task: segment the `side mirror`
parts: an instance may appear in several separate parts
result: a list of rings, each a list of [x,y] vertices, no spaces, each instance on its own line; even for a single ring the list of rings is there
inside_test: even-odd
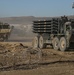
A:
[[[15,26],[11,26],[11,29],[15,28],[13,27]]]

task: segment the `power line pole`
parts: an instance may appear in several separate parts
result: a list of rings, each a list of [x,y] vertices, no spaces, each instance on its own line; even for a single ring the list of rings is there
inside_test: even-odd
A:
[[[74,10],[74,1],[72,7]]]
[[[72,8],[73,10],[74,8],[74,3],[73,1]],[[74,13],[73,14],[74,16]]]

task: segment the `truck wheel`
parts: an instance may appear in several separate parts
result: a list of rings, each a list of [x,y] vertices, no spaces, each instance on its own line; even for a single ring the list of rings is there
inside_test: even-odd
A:
[[[46,44],[44,42],[44,38],[41,36],[40,35],[39,42],[39,48],[42,48],[40,49],[45,48],[46,48]]]
[[[38,48],[38,37],[34,37],[32,44],[33,48]]]
[[[53,40],[52,45],[53,43],[53,48],[56,50],[60,49],[59,48],[59,41],[58,37],[55,37]]]
[[[63,37],[60,39],[60,43],[59,46],[61,51],[65,51],[67,47],[66,41],[65,37]]]

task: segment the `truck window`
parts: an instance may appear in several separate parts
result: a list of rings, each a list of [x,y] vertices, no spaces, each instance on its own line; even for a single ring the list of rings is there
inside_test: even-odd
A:
[[[2,29],[2,25],[0,25],[0,29]]]
[[[3,29],[9,29],[9,25],[3,25]]]

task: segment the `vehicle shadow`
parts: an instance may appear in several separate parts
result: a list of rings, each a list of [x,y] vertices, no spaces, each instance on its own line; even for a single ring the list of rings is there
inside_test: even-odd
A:
[[[65,52],[74,52],[74,44],[71,44],[70,47],[65,50]],[[47,47],[43,49],[53,49],[54,50],[52,46],[47,46]],[[57,51],[58,51],[58,50],[57,49]],[[60,51],[60,50],[59,49],[59,51]]]

